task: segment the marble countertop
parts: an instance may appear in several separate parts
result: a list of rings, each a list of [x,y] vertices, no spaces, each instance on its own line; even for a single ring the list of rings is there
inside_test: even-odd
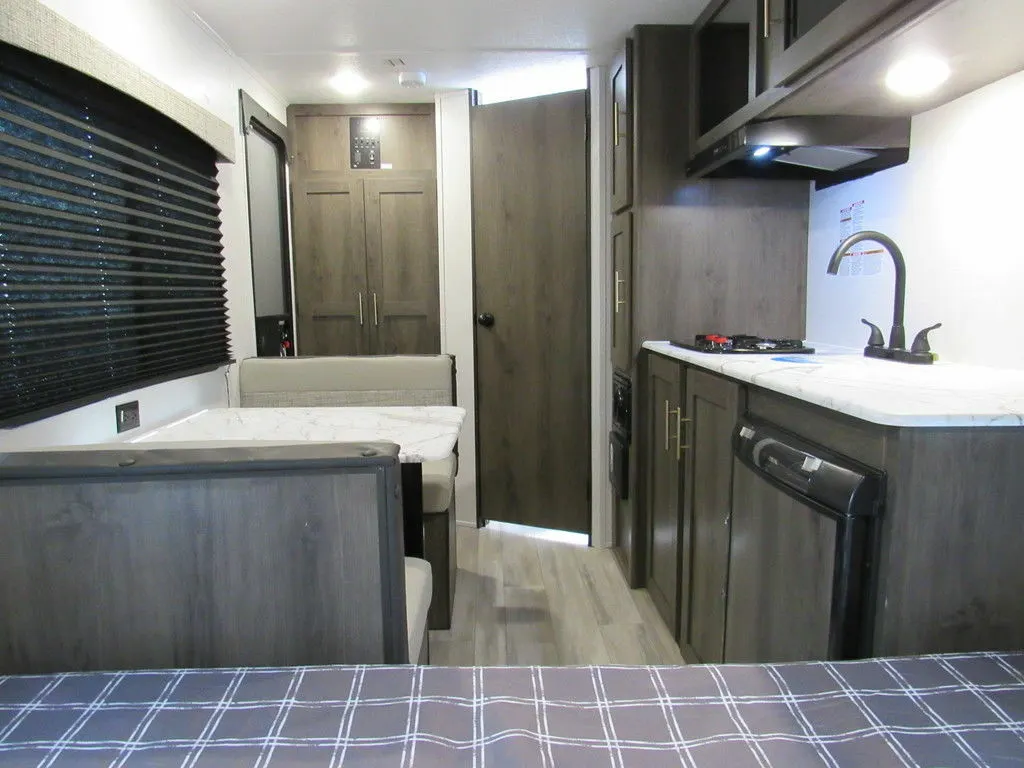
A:
[[[416,407],[350,407],[220,408],[204,410],[131,439],[130,443],[142,443],[215,442],[221,444],[251,442],[282,444],[301,442],[392,442],[399,446],[399,459],[406,464],[443,459],[451,453],[460,432],[466,413],[461,407],[421,406]]]
[[[915,365],[865,358],[860,351],[807,342],[817,353],[808,355],[733,355],[696,352],[676,347],[665,341],[647,341],[644,348],[729,377],[873,423],[893,426],[1024,427],[1024,371],[980,367],[938,362],[932,365]]]

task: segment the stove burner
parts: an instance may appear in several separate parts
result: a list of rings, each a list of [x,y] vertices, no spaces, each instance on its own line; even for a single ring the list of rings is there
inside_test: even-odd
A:
[[[729,354],[812,354],[815,349],[804,346],[803,340],[793,339],[771,339],[745,334],[729,336],[714,334],[698,334],[692,344],[675,341],[669,342],[675,346],[699,352]]]

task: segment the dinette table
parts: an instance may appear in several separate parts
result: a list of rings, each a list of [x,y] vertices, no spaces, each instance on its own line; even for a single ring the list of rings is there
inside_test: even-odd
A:
[[[301,442],[332,442],[359,443],[390,442],[398,445],[402,471],[403,507],[406,555],[423,558],[422,462],[444,459],[451,454],[459,435],[466,413],[463,408],[451,406],[405,406],[371,407],[235,407],[206,409],[154,429],[128,441],[134,444],[208,443],[217,445],[290,444]]]

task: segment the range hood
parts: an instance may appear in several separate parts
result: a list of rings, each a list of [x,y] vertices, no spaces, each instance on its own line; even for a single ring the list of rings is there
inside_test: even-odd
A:
[[[687,176],[692,179],[701,177],[812,180],[818,189],[868,175],[877,171],[905,163],[909,159],[910,117],[803,116],[779,118],[749,123],[696,154],[687,166]]]

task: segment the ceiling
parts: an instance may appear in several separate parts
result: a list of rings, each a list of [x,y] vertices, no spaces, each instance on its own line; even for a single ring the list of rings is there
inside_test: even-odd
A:
[[[707,0],[436,0],[427,4],[419,0],[246,0],[179,0],[246,62],[289,103],[431,101],[438,90],[476,87],[485,101],[585,86],[585,66],[607,63],[632,25],[643,23],[687,23],[693,21]],[[331,76],[353,67],[371,84],[359,97],[344,97],[329,85]],[[399,70],[425,71],[428,85],[423,88],[402,88],[396,83]]]

